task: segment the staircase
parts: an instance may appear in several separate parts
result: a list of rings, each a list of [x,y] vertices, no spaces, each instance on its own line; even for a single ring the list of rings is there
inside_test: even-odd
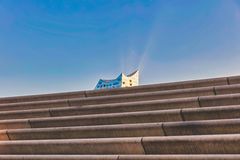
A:
[[[138,87],[114,89],[108,90],[98,90],[62,93],[27,96],[0,98],[0,160],[240,160],[240,76],[228,77],[159,84],[138,86]]]

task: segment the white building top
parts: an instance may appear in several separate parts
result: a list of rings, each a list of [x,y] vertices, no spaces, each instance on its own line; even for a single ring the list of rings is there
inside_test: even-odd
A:
[[[97,90],[101,89],[114,88],[118,88],[127,87],[138,86],[139,84],[139,72],[137,69],[136,71],[128,75],[126,75],[122,73],[115,79],[110,80],[106,80],[100,79],[97,84],[95,88]]]

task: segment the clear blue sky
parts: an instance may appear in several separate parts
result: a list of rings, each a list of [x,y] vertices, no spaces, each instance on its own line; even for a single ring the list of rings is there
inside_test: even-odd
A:
[[[240,75],[240,0],[113,0],[26,0],[22,1],[12,0],[0,0],[0,96],[8,96],[43,93],[79,90],[93,89],[99,78],[114,78],[121,72],[130,73],[139,67],[141,71],[141,84],[145,84],[203,78],[233,75]]]

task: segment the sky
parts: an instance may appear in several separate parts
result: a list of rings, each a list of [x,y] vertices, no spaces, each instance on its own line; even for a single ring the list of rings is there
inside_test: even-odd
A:
[[[9,0],[0,0],[0,97],[35,94],[85,90],[93,90],[99,78],[112,79],[117,77],[122,72],[128,74],[137,69],[140,69],[140,84],[148,84],[226,76],[240,75],[240,0],[119,0],[27,0],[23,1]]]

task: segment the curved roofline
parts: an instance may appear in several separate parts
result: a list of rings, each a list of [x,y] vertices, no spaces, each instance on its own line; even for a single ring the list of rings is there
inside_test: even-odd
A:
[[[138,70],[134,71],[133,73],[126,75],[123,73],[120,74],[117,78],[113,79],[101,79],[98,81],[105,81],[103,82],[111,81],[115,80],[122,75],[127,76],[125,77],[130,77],[134,75],[138,72],[140,71]]]
[[[103,82],[110,81],[116,80],[120,75],[121,77],[122,72],[117,78],[113,79],[101,79],[98,81],[105,81]]]
[[[104,81],[104,82],[108,81],[112,81],[117,79],[101,79],[98,81]]]
[[[137,70],[132,73],[127,75],[127,77],[131,77],[132,76],[138,72],[140,71],[138,70]]]

